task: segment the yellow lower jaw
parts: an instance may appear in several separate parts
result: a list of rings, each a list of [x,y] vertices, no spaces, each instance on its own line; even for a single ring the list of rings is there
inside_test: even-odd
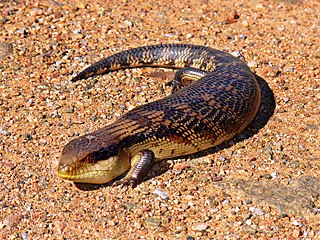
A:
[[[84,162],[78,162],[73,165],[58,165],[58,175],[63,179],[75,182],[79,182],[97,184],[101,184],[106,183],[120,176],[126,172],[130,169],[130,156],[124,152],[120,152],[117,156],[111,157],[106,160],[100,161],[93,164],[89,164]]]

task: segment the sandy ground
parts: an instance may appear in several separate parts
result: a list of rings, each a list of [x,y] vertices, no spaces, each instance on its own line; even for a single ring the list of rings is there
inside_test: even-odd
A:
[[[320,239],[320,129],[320,51],[320,5],[319,1],[261,1],[257,0],[249,1],[165,1],[79,1],[66,4],[61,1],[25,1],[0,1],[0,123],[0,239],[234,239]],[[113,53],[133,47],[158,43],[191,43],[209,46],[242,56],[258,77],[263,99],[261,109],[255,121],[249,129],[224,147],[206,152],[200,156],[162,162],[154,166],[146,179],[134,189],[117,186],[77,185],[59,178],[56,171],[63,146],[73,138],[104,126],[134,107],[161,98],[171,90],[163,85],[168,79],[147,78],[144,73],[152,73],[156,69],[134,69],[117,72],[74,83],[69,82],[72,76],[90,64]]]

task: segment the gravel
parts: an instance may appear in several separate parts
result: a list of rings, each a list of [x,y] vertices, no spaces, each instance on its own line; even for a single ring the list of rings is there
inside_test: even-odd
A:
[[[189,1],[164,3],[160,1],[86,1],[45,1],[0,1],[0,123],[0,239],[7,239],[252,239],[320,239],[320,137],[320,63],[320,48],[319,1],[290,1]],[[171,79],[171,71],[161,73],[169,77],[151,77],[159,69],[132,69],[115,72],[75,83],[70,82],[72,76],[94,62],[113,53],[133,47],[159,43],[187,43],[211,46],[232,53],[245,60],[258,77],[262,93],[262,104],[258,115],[250,128],[225,146],[191,158],[164,161],[153,167],[147,179],[134,189],[117,186],[80,186],[58,178],[56,170],[63,146],[72,139],[111,123],[130,109],[170,94],[170,88],[164,84]]]

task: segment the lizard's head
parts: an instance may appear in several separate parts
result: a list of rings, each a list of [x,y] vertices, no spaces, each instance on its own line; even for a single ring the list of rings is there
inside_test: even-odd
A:
[[[130,166],[130,157],[122,151],[119,150],[117,143],[101,141],[97,136],[88,134],[90,135],[85,135],[71,141],[64,147],[58,167],[58,174],[61,178],[75,182],[99,184],[109,182],[129,170]]]

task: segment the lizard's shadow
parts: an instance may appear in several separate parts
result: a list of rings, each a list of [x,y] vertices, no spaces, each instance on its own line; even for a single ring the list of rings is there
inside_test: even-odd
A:
[[[261,93],[261,103],[260,108],[254,120],[245,131],[232,139],[216,147],[211,148],[197,153],[177,158],[175,159],[182,159],[197,158],[205,156],[211,154],[215,153],[222,149],[228,148],[236,143],[240,142],[246,139],[251,137],[264,127],[272,116],[274,112],[276,105],[273,92],[272,91],[265,80],[257,75],[255,75],[258,82]],[[142,181],[142,182],[155,177],[161,175],[166,172],[169,168],[169,163],[166,161],[161,161],[156,163],[149,173]],[[102,184],[93,184],[75,183],[75,186],[81,190],[85,191],[89,191],[98,189],[102,187],[112,186],[113,182]]]

